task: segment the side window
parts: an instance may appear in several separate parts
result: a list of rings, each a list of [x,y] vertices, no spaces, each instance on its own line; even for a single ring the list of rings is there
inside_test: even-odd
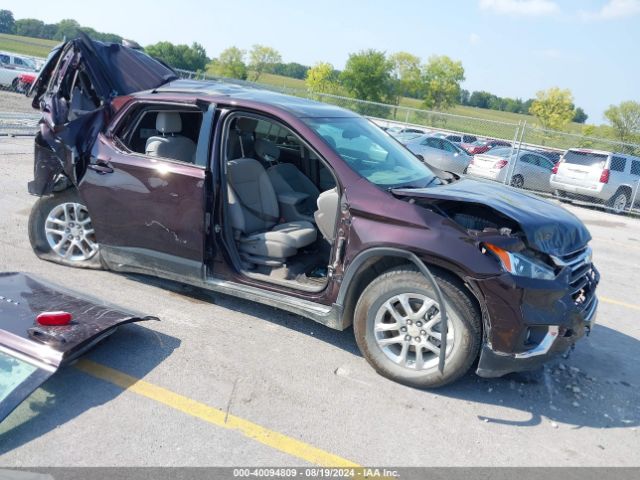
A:
[[[6,65],[8,65],[10,62],[10,58],[8,55],[0,54],[0,63]]]
[[[457,153],[457,150],[454,145],[453,145],[449,142],[445,141],[441,141],[442,145],[442,149],[450,153]]]
[[[633,160],[631,164],[631,174],[633,175],[640,176],[640,160]]]
[[[441,142],[439,139],[435,138],[427,138],[426,141],[426,145],[432,148],[441,149]]]
[[[620,157],[614,156],[611,161],[610,168],[611,171],[622,172],[624,172],[626,167],[626,160],[624,157]]]
[[[540,166],[545,169],[551,171],[553,168],[555,164],[551,161],[548,159],[544,158],[540,158]]]
[[[24,61],[20,58],[18,57],[14,57],[14,62],[15,64],[20,66],[24,66],[26,65]]]
[[[118,131],[116,135],[123,146],[131,152],[144,155],[189,163],[195,163],[195,157],[202,119],[202,112],[193,110],[155,109],[151,107],[134,113],[137,118],[131,123],[125,120],[122,125],[135,125],[131,130]]]

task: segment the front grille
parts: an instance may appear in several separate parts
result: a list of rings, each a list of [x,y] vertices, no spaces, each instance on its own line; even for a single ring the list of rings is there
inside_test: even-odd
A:
[[[591,260],[592,256],[590,247],[587,246],[577,251],[553,259],[561,267],[569,267],[571,272],[569,280],[570,288],[570,293],[576,305],[589,316],[591,315],[596,303],[595,291],[596,283],[596,274]]]

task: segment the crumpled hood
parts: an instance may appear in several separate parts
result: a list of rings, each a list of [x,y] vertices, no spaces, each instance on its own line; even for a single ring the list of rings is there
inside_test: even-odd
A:
[[[558,256],[573,252],[585,246],[591,239],[591,235],[581,220],[561,206],[532,194],[499,184],[468,179],[463,179],[457,182],[432,188],[414,189],[394,189],[392,193],[402,196],[473,203],[487,206],[512,219],[520,225],[531,247],[550,255]]]

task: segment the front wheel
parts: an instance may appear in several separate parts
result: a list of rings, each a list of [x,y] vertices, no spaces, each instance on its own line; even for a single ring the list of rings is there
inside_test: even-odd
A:
[[[68,189],[48,196],[39,198],[32,208],[29,220],[29,239],[34,252],[41,258],[70,266],[86,268],[102,268],[99,248],[89,213],[75,189]]]
[[[623,190],[620,190],[610,199],[609,204],[612,209],[614,213],[619,214],[624,213],[628,206],[630,202],[629,196],[627,192]]]
[[[354,331],[357,343],[363,355],[378,373],[397,382],[416,387],[431,388],[445,385],[456,380],[466,373],[478,355],[481,338],[481,315],[468,293],[462,290],[453,279],[443,274],[434,275],[444,297],[448,322],[448,328],[445,365],[442,374],[438,368],[441,342],[441,307],[438,303],[436,294],[431,284],[422,274],[407,267],[392,270],[376,278],[362,293],[354,313]]]
[[[515,188],[523,188],[524,186],[524,179],[521,175],[517,174],[519,175],[514,175],[511,180],[511,185]]]

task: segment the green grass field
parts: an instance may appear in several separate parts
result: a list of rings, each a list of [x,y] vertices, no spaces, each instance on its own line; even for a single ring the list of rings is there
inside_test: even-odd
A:
[[[59,41],[40,39],[36,38],[5,34],[0,34],[0,51],[7,51],[29,56],[40,57],[46,57],[54,46],[59,43]]]

